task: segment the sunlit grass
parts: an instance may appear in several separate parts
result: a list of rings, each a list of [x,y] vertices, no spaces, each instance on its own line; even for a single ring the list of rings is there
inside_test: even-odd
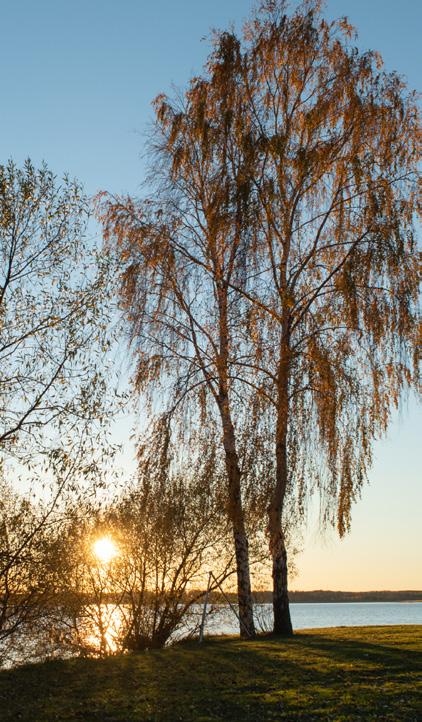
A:
[[[422,626],[341,628],[303,631],[286,641],[265,637],[250,643],[234,638],[213,639],[200,646],[196,640],[164,650],[98,660],[74,659],[24,667],[0,673],[0,706],[2,722],[48,722],[59,719],[65,722],[132,722],[146,720],[157,722],[199,722],[226,721],[258,722],[262,720],[355,722],[363,720],[394,722],[401,720],[410,722],[419,720],[417,683],[422,657]]]

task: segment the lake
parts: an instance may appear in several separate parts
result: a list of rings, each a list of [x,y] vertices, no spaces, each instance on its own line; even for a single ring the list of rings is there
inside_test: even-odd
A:
[[[372,603],[291,603],[290,608],[294,630],[330,627],[353,626],[404,625],[422,625],[422,602],[376,602]],[[10,667],[28,661],[36,661],[51,656],[71,656],[77,653],[77,649],[49,646],[48,637],[24,636],[18,635],[14,639],[10,637],[6,647],[0,643],[0,667]],[[120,608],[110,604],[100,606],[103,629],[103,639],[109,652],[119,651],[120,630],[124,614],[124,605]],[[239,634],[238,622],[234,612],[226,605],[216,605],[210,609],[206,620],[205,635]],[[81,638],[94,654],[100,651],[100,641],[99,628],[96,621],[98,609],[88,606],[86,610],[92,609],[93,613],[80,627]],[[201,605],[194,605],[186,622],[175,634],[174,640],[180,639],[192,632],[197,636],[203,609]],[[254,608],[257,632],[270,632],[272,627],[272,604],[256,604]]]
[[[291,603],[290,607],[291,611],[292,622],[294,629],[318,628],[344,626],[362,626],[422,624],[422,602],[327,603]],[[226,609],[216,612],[214,616],[210,618],[206,626],[206,634],[234,634],[238,632],[237,620],[233,612]],[[255,605],[258,630],[260,628],[266,631],[271,629],[272,617],[272,610],[270,604]]]

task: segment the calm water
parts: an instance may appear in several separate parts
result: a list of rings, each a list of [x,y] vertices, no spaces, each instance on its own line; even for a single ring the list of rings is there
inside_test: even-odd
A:
[[[291,612],[293,627],[298,629],[349,626],[422,624],[422,602],[381,603],[291,603]],[[35,661],[43,659],[47,656],[72,656],[78,650],[69,648],[60,650],[45,644],[45,638],[41,638],[41,648],[36,637],[9,638],[8,648],[0,643],[0,666],[9,667],[28,661]],[[113,653],[119,649],[119,640],[124,610],[109,604],[101,605],[101,616],[104,633],[103,640],[108,651]],[[238,621],[234,613],[228,606],[218,605],[206,619],[205,635],[238,634]],[[85,649],[89,647],[93,654],[100,652],[100,636],[95,613],[81,625],[80,630]],[[270,604],[255,605],[256,626],[258,631],[272,631],[272,609]],[[192,616],[186,620],[186,625],[176,632],[174,639],[179,639],[195,629],[194,635],[198,634],[198,625],[202,615],[202,607],[196,604],[192,611]]]
[[[382,625],[422,624],[422,602],[409,602],[393,603],[380,602],[378,603],[294,603],[290,604],[293,627],[297,629],[349,626]],[[207,630],[209,634],[223,634],[237,633],[237,620],[233,613],[225,611],[218,612],[208,621]],[[271,630],[272,616],[271,604],[256,605],[257,626],[266,630]]]

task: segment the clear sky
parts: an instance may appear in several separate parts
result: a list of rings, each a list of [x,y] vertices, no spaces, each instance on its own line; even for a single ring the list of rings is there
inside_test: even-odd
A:
[[[82,180],[89,194],[101,189],[135,193],[142,179],[142,135],[151,116],[150,101],[160,92],[171,91],[172,84],[182,88],[193,73],[199,71],[209,49],[206,37],[211,27],[225,28],[232,20],[238,27],[253,5],[249,0],[148,0],[17,0],[1,3],[0,34],[0,164],[12,157],[20,164],[28,155],[37,164],[43,159],[59,174],[66,171]],[[394,421],[388,439],[376,445],[376,460],[361,501],[355,508],[352,533],[340,543],[333,534],[320,538],[311,519],[304,552],[298,559],[299,574],[292,588],[372,589],[393,588],[422,588],[421,520],[422,502],[419,455],[421,417],[414,402]],[[346,14],[359,31],[359,47],[380,50],[388,69],[395,69],[406,77],[412,88],[420,89],[422,4],[419,0],[328,0],[325,12],[329,18]]]

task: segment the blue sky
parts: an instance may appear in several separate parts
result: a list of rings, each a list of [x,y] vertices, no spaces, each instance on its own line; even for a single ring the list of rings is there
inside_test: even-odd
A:
[[[91,195],[100,189],[136,193],[144,173],[141,157],[143,137],[151,112],[151,100],[160,92],[170,92],[172,84],[182,88],[193,73],[199,72],[209,48],[206,38],[211,27],[225,28],[232,20],[238,27],[253,5],[249,0],[181,0],[158,0],[149,3],[142,0],[11,0],[2,3],[0,26],[0,164],[12,156],[19,164],[29,155],[36,164],[44,159],[57,174],[67,171],[81,180]],[[311,520],[305,553],[297,560],[300,573],[293,588],[422,588],[421,540],[419,531],[422,493],[418,475],[418,412],[413,402],[408,411],[396,417],[387,440],[378,444],[371,482],[355,512],[352,534],[343,542],[338,542],[332,534],[321,540]],[[359,47],[380,50],[388,70],[395,69],[406,77],[411,87],[420,88],[422,3],[415,0],[329,0],[325,8],[328,18],[346,14],[359,31]]]

